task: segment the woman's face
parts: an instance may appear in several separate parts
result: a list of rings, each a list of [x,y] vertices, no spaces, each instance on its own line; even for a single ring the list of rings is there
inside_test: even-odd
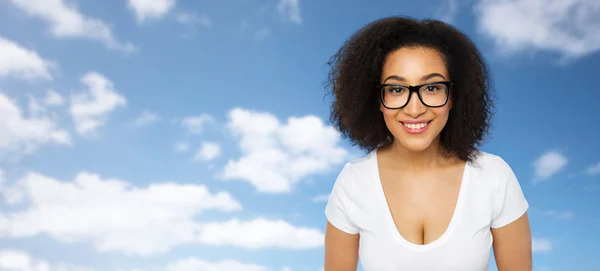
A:
[[[447,102],[444,106],[433,108],[422,103],[417,94],[413,92],[407,105],[400,109],[389,109],[381,104],[380,109],[383,113],[385,123],[394,137],[396,143],[411,151],[417,152],[425,150],[435,141],[439,142],[439,135],[447,122],[452,101]],[[401,48],[389,54],[384,64],[382,72],[381,83],[386,84],[400,84],[413,86],[450,80],[449,75],[441,54],[435,50],[421,47]],[[435,99],[424,97],[428,93],[437,91],[435,87],[424,89],[422,96],[430,101],[435,101]],[[387,97],[393,97],[390,95],[399,95],[403,92],[397,88],[386,92]]]

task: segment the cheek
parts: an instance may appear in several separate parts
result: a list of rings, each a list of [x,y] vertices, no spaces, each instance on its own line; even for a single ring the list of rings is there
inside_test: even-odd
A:
[[[382,109],[382,116],[385,123],[389,131],[390,130],[394,130],[395,125],[393,124],[397,123],[396,117],[397,119],[397,113],[395,110],[391,110],[387,109],[383,108],[385,109]]]
[[[386,121],[395,121],[396,116],[397,114],[396,110],[390,110],[385,108],[381,108],[383,109],[381,110],[384,118]]]
[[[451,106],[448,105],[440,108],[431,109],[436,116],[438,118],[442,119],[447,120],[449,116]]]

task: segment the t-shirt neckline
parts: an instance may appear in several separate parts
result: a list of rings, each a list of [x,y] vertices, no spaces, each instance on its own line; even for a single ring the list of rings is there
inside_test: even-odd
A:
[[[379,172],[377,149],[370,153],[373,167],[374,165],[374,177],[376,181],[379,204],[383,209],[383,212],[385,219],[384,223],[391,234],[396,241],[407,248],[419,251],[426,251],[444,244],[452,234],[457,224],[462,212],[464,203],[464,199],[468,185],[469,178],[468,174],[471,166],[469,160],[465,164],[456,205],[450,221],[446,229],[442,235],[432,242],[422,245],[413,243],[405,239],[400,233],[396,227],[383,189]]]

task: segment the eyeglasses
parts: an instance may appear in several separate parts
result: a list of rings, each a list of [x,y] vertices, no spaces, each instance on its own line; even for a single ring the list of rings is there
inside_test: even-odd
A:
[[[378,85],[381,92],[380,98],[383,105],[389,109],[400,109],[406,106],[410,101],[413,92],[416,92],[419,99],[426,107],[440,107],[445,105],[448,101],[450,89],[453,84],[454,83],[445,81],[446,82],[436,82],[413,86],[398,84],[384,84]]]

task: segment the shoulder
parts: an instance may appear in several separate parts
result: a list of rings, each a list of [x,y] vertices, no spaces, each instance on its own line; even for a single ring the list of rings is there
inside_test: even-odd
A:
[[[377,176],[377,163],[376,152],[372,151],[359,157],[355,157],[346,162],[336,178],[335,186],[342,188],[352,194],[350,191],[354,190],[364,185],[372,182],[373,176]]]
[[[490,186],[496,190],[501,189],[510,182],[518,182],[517,177],[516,177],[512,168],[506,160],[500,156],[495,154],[481,151],[480,150],[470,164],[479,180],[486,180],[484,183],[488,186]]]
[[[356,210],[361,209],[362,205],[366,198],[370,198],[369,194],[364,192],[369,177],[373,176],[371,172],[370,165],[373,161],[374,155],[370,153],[361,157],[352,159],[345,164],[339,173],[331,191],[327,205],[325,209],[325,213],[329,222],[337,228],[347,233],[356,234],[359,230],[356,222],[357,215]]]
[[[353,158],[347,162],[342,170],[341,174],[350,174],[356,178],[352,178],[356,180],[370,179],[368,177],[372,176],[376,173],[377,169],[377,156],[376,151],[372,151],[368,153],[358,157]]]
[[[346,163],[346,167],[349,167],[355,170],[361,171],[369,168],[374,164],[372,163],[376,163],[377,156],[376,151],[371,151],[371,152],[364,154],[361,156],[355,157]]]
[[[480,152],[476,159],[472,162],[480,175],[478,176],[480,191],[485,191],[488,193],[481,193],[488,197],[492,204],[492,220],[490,224],[492,228],[499,228],[509,224],[523,215],[527,210],[529,206],[522,189],[519,181],[509,164],[501,157],[490,153]]]
[[[475,157],[471,163],[470,161],[471,166],[482,173],[495,175],[512,174],[512,168],[503,158],[498,155],[491,153],[482,151],[478,151]]]

